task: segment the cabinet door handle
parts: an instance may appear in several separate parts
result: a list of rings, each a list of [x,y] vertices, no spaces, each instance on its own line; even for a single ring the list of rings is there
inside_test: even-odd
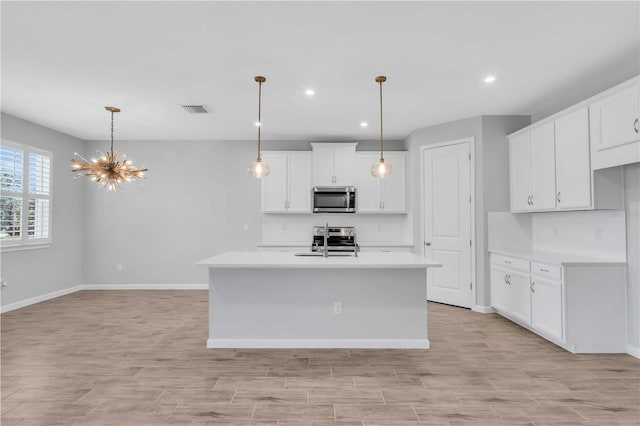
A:
[[[528,196],[527,199],[527,204],[530,205],[531,205],[530,200],[530,196]]]
[[[430,246],[431,244],[431,242],[424,242],[425,247],[426,246]]]
[[[508,283],[507,280],[507,274],[505,274],[504,278],[504,282],[507,283]]]
[[[533,207],[534,204],[534,200],[533,202],[534,196],[535,195],[531,195],[531,204]]]
[[[531,290],[534,294],[535,293],[534,284],[535,286],[535,282],[534,280],[531,284]]]
[[[634,130],[636,134],[638,134],[640,130],[639,127],[639,120],[637,117],[634,121]]]
[[[510,275],[509,273],[506,277],[506,280],[507,284],[511,285],[510,279]]]
[[[549,273],[548,272],[550,271],[548,269],[540,268],[541,271]]]
[[[503,261],[508,264],[511,264],[512,262],[508,260]]]
[[[561,192],[558,192],[557,195],[557,202],[560,203],[561,203],[561,199],[560,198]]]

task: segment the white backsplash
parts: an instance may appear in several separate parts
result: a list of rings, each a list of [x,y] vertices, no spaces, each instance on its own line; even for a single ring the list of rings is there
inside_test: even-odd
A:
[[[358,242],[364,244],[413,244],[413,219],[411,214],[396,215],[354,214],[262,214],[262,245],[277,244],[311,244],[313,226],[323,226],[326,222],[331,226],[352,226],[356,228]]]
[[[579,211],[536,213],[524,213],[514,214],[507,212],[489,212],[489,251],[501,251],[526,255],[534,251],[566,253],[574,255],[602,257],[622,260],[626,259],[626,218],[624,210],[597,210],[593,211]]]

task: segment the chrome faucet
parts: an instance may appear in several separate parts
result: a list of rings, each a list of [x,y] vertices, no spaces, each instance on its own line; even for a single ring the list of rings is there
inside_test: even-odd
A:
[[[329,230],[328,223],[326,223],[324,229],[324,247],[323,249],[324,253],[324,257],[328,257],[328,238]]]

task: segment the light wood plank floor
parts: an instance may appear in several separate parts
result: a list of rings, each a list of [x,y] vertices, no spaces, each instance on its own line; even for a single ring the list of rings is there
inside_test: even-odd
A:
[[[640,424],[640,362],[629,355],[573,355],[496,315],[486,315],[444,305],[429,303],[429,334],[432,350],[206,350],[207,324],[207,291],[83,291],[1,315],[2,425],[196,425],[200,423],[254,425],[447,425],[451,424],[508,425],[590,424],[595,425]]]

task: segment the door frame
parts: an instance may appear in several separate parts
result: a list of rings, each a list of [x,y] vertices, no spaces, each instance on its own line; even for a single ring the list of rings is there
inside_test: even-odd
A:
[[[421,252],[424,258],[425,250],[425,245],[424,234],[426,229],[425,220],[425,190],[424,186],[425,176],[425,172],[424,155],[426,150],[439,148],[447,146],[465,144],[469,145],[470,161],[470,187],[471,191],[470,215],[471,227],[470,231],[471,239],[471,281],[472,288],[471,297],[472,297],[470,309],[474,312],[477,308],[477,281],[476,258],[477,253],[476,222],[476,200],[475,169],[475,137],[464,138],[440,142],[421,146],[420,153],[420,210],[421,214],[420,221],[421,230],[420,237],[422,241],[421,248]]]

